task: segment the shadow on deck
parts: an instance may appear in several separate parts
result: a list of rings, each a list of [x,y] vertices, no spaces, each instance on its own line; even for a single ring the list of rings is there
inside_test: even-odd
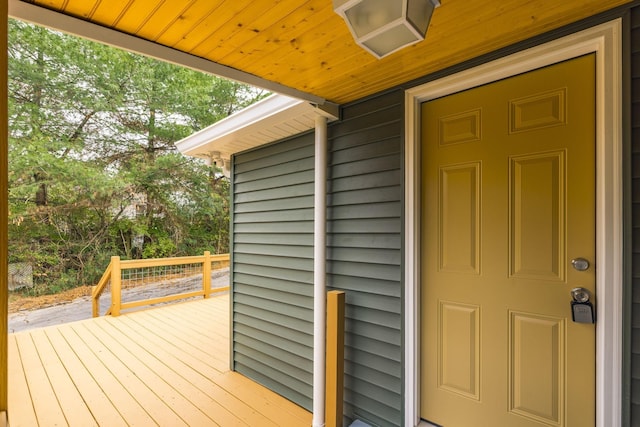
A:
[[[193,301],[132,313],[118,317],[103,317],[9,335],[9,422],[12,427],[61,425],[80,426],[158,425],[163,426],[311,426],[311,413],[239,374],[229,371],[229,296],[225,295],[207,299]]]

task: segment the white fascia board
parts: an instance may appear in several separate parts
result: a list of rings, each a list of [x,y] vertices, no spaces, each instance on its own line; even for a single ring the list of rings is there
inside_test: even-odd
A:
[[[249,127],[258,123],[266,118],[290,109],[305,102],[300,100],[278,95],[272,95],[199,131],[177,142],[176,145],[181,152],[186,153],[192,152],[212,141],[217,140],[236,132],[240,129]]]
[[[74,17],[20,0],[8,0],[8,12],[10,17],[67,33],[142,55],[183,66],[192,69],[265,89],[271,92],[278,93],[297,98],[322,106],[328,104],[324,98],[283,85],[231,67],[227,66],[156,43]]]
[[[296,121],[299,126],[300,118],[308,118],[308,128],[300,129],[289,126],[290,134],[298,133],[313,129],[315,115],[321,115],[326,117],[330,120],[335,120],[337,117],[324,111],[305,101],[275,94],[268,97],[218,122],[177,142],[176,145],[179,151],[186,155],[202,157],[208,153],[219,152],[223,158],[229,158],[233,153],[247,149],[246,138],[251,135],[255,145],[261,145],[282,138],[267,136],[276,133],[267,131],[281,126],[280,131],[289,122]]]

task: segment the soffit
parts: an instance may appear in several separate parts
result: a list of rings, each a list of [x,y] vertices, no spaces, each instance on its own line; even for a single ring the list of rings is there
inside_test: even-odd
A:
[[[331,0],[59,0],[34,0],[29,3],[184,52],[339,104],[350,102],[503,47],[576,21],[631,1],[626,0],[507,0],[488,2],[484,0],[442,0],[432,19],[426,40],[382,59],[378,60],[355,44],[344,22],[332,9]]]
[[[176,146],[183,154],[219,162],[223,162],[220,166],[226,165],[232,154],[243,151],[308,131],[315,129],[315,122],[318,115],[326,117],[328,121],[337,120],[336,116],[318,109],[308,102],[280,95],[274,94],[216,123],[177,142]]]

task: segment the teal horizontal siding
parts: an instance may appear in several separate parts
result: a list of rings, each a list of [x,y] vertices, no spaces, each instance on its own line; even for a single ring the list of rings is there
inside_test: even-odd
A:
[[[388,155],[371,159],[355,160],[351,162],[342,164],[333,165],[331,169],[331,175],[337,178],[348,176],[357,176],[358,173],[367,173],[371,171],[383,171],[389,169],[393,169],[395,164],[397,164],[400,160],[400,154],[395,152]]]
[[[270,222],[275,223],[284,221],[290,222],[313,221],[313,209],[307,209],[291,209],[286,212],[286,217],[283,218],[283,211],[274,211],[243,213],[237,213],[235,216],[235,223],[251,223]]]
[[[332,260],[364,264],[377,264],[385,266],[391,265],[395,265],[399,266],[401,262],[400,251],[392,249],[380,248],[362,248],[340,247],[334,247],[330,254],[330,259]]]
[[[331,191],[335,193],[336,192],[352,190],[359,190],[369,188],[377,188],[390,186],[390,183],[395,183],[402,182],[402,172],[398,170],[391,170],[387,171],[380,171],[373,173],[363,173],[363,174],[351,177],[338,177],[331,180]]]
[[[373,142],[365,145],[361,145],[333,152],[331,156],[331,161],[337,165],[339,164],[350,163],[355,159],[361,160],[364,159],[372,159],[378,157],[387,157],[392,153],[400,153],[400,148],[397,144],[397,134],[395,138],[390,138],[386,140]]]
[[[343,121],[330,127],[327,232],[328,282],[331,288],[346,290],[345,383],[345,422],[349,423],[358,418],[378,426],[402,426],[402,353],[402,295],[403,167],[402,163],[403,95],[398,91],[343,108]]]
[[[297,380],[295,376],[288,373],[297,368],[293,367],[286,370],[279,369],[278,363],[274,365],[273,360],[260,358],[261,354],[256,353],[252,354],[251,349],[238,345],[243,351],[239,354],[236,361],[237,371],[254,380],[272,390],[278,390],[278,393],[292,401],[296,402],[303,407],[312,406],[312,399],[307,397],[306,389],[310,386],[302,381]],[[276,382],[274,378],[283,378]],[[256,358],[251,356],[255,354]]]
[[[263,330],[269,333],[279,334],[290,339],[297,344],[304,344],[311,346],[313,341],[312,337],[308,336],[307,325],[305,320],[300,320],[289,317],[285,314],[280,314],[261,309],[260,307],[248,306],[237,307],[237,309],[234,313],[238,326],[252,324],[255,329]],[[297,346],[292,343],[292,347]]]
[[[261,178],[257,180],[247,181],[243,183],[236,183],[234,186],[234,190],[236,194],[259,191],[267,189],[282,188],[287,188],[291,186],[310,182],[307,180],[311,179],[311,183],[313,183],[313,176],[310,177],[306,170],[286,175],[283,175]]]
[[[310,410],[312,406],[313,338],[313,236],[314,144],[313,135],[308,134],[234,156],[232,236],[233,240],[232,286],[233,302],[233,359],[234,369]]]
[[[332,237],[332,242],[334,247],[347,248],[361,248],[365,247],[369,248],[392,249],[401,249],[401,236],[394,233],[359,234],[353,233],[343,233],[339,235],[335,234]]]
[[[235,243],[256,243],[265,244],[269,246],[284,246],[288,245],[303,246],[307,244],[310,234],[296,234],[290,233],[285,236],[280,234],[258,233],[244,233],[236,235]]]
[[[290,369],[295,372],[295,380],[305,383],[311,384],[311,378],[312,362],[306,356],[312,353],[312,348],[299,345],[292,347],[289,341],[276,334],[273,334],[257,328],[251,328],[244,325],[238,327],[237,335],[237,343],[244,346],[244,352],[263,361],[263,363],[268,363],[268,357],[272,356],[276,356],[277,361],[270,362],[277,369],[286,374],[289,369],[289,365],[295,368]],[[265,343],[264,336],[270,337],[269,341]]]
[[[258,266],[277,267],[282,269],[307,271],[313,267],[313,260],[311,259],[297,257],[293,258],[276,256],[270,256],[240,253],[238,254],[234,254],[234,258],[240,263],[249,264]]]
[[[286,270],[279,268],[275,268],[267,266],[259,266],[247,264],[238,264],[234,262],[234,273],[244,273],[267,278],[285,280],[297,283],[297,284],[301,289],[305,289],[307,293],[311,296],[312,292],[308,291],[306,286],[302,284],[313,283],[313,272],[302,271],[298,270]]]
[[[329,264],[329,268],[328,272],[333,275],[352,276],[352,280],[365,279],[379,279],[391,281],[400,281],[401,277],[401,269],[397,266],[392,265],[376,264],[360,262],[352,262],[340,260],[339,261],[333,260],[332,255],[328,258],[332,260]]]
[[[349,423],[358,417],[377,426],[399,426],[402,422],[402,248],[403,176],[402,161],[403,97],[400,91],[344,108],[344,120],[329,125],[328,179],[327,184],[327,279],[329,287],[347,291],[345,354],[345,420]],[[233,217],[233,316],[234,368],[306,408],[311,410],[313,342],[312,328],[313,308],[313,134],[307,134],[234,156]]]
[[[401,186],[386,186],[388,187],[374,188],[368,188],[359,190],[338,192],[328,194],[328,201],[331,206],[345,206],[363,204],[371,204],[389,202],[399,202],[398,195],[401,191]],[[369,230],[373,232],[378,230]]]
[[[269,167],[263,167],[259,169],[248,170],[245,172],[237,175],[237,184],[243,184],[249,181],[255,181],[266,178],[270,178],[279,176],[283,176],[302,171],[307,171],[313,169],[314,165],[314,157],[312,156],[306,158],[300,159],[294,162],[279,163]]]
[[[287,316],[268,313],[263,311],[244,308],[235,312],[234,316],[240,325],[254,324],[253,329],[269,334],[280,336],[285,336],[295,342],[294,347],[298,348],[302,354],[309,354],[313,341],[306,332],[306,325],[304,321],[284,321]],[[264,314],[265,316],[260,317],[259,314]],[[306,348],[299,346],[306,346]]]
[[[247,202],[252,202],[268,200],[281,200],[285,201],[290,198],[309,195],[309,193],[313,194],[314,188],[313,182],[309,183],[305,183],[271,188],[241,193],[234,193],[235,203],[241,204]]]
[[[397,202],[385,202],[381,203],[376,203],[359,205],[355,206],[351,205],[347,206],[333,206],[333,208],[328,216],[328,220],[352,219],[381,218],[396,218],[400,215],[402,210]]]
[[[234,231],[239,234],[242,233],[270,233],[290,234],[288,233],[298,234],[308,232],[309,226],[314,224],[308,222],[306,223],[286,222],[259,223],[246,223],[234,224]]]
[[[313,255],[313,249],[306,246],[291,244],[293,245],[279,245],[251,243],[236,243],[235,248],[235,253],[242,254],[255,254],[272,256],[302,258],[312,259]]]
[[[313,196],[305,196],[293,197],[287,198],[287,204],[286,209],[284,209],[280,200],[267,200],[252,202],[246,202],[238,205],[235,213],[269,212],[274,211],[285,212],[289,209],[304,209],[313,204]]]
[[[249,154],[244,156],[242,160],[234,164],[236,174],[242,174],[248,172],[253,172],[260,169],[267,176],[288,176],[280,171],[282,166],[291,163],[296,163],[303,159],[313,158],[313,151],[309,152],[305,147],[301,147],[291,144],[290,149],[272,149],[269,157],[261,157]],[[238,182],[243,183],[244,181],[241,177]],[[277,171],[269,175],[270,170]],[[308,160],[305,164],[309,164]]]
[[[265,277],[239,273],[235,274],[235,282],[238,286],[242,285],[259,287],[263,287],[265,288],[296,295],[308,296],[308,293],[304,287],[299,286],[299,283],[291,281],[279,279],[274,279]]]

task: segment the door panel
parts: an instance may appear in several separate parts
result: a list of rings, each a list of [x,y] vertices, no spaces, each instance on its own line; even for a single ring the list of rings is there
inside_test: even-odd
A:
[[[441,271],[479,273],[479,232],[480,228],[479,207],[480,196],[479,192],[480,164],[476,163],[467,164],[444,167],[440,169],[439,210],[440,225],[439,266]]]
[[[595,58],[589,55],[424,103],[422,107],[422,174],[421,416],[443,427],[472,426],[589,426],[595,423],[595,325],[573,323],[571,316],[571,288],[587,287],[595,299]],[[592,266],[584,272],[571,268],[571,258],[587,258]]]
[[[564,261],[565,229],[564,225],[565,211],[565,151],[553,152],[522,156],[514,156],[510,158],[509,178],[510,190],[509,208],[510,230],[510,249],[509,253],[510,277],[536,279],[552,281],[563,281],[565,268]]]
[[[439,335],[442,339],[438,356],[438,384],[440,388],[474,399],[479,400],[479,351],[480,347],[479,322],[479,307],[471,305],[444,301],[440,301],[439,308],[439,324],[441,329]]]
[[[512,413],[517,414],[552,425],[562,425],[563,407],[562,399],[564,395],[564,376],[565,320],[526,313],[510,312],[509,356],[509,409]]]

